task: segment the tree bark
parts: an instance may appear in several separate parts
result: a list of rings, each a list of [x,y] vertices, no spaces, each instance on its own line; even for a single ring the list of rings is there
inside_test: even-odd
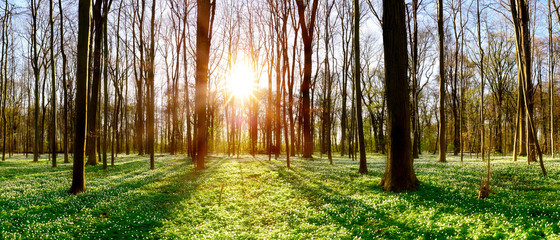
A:
[[[197,0],[198,5],[197,10],[197,23],[196,46],[196,81],[195,106],[197,121],[197,133],[196,164],[196,169],[200,170],[205,168],[205,158],[207,151],[207,135],[208,131],[207,124],[207,117],[206,112],[207,104],[208,74],[209,52],[210,48],[212,31],[211,18],[213,18],[215,6],[215,0],[211,4],[210,0]]]
[[[519,69],[518,73],[519,81],[522,90],[527,119],[527,159],[529,164],[537,153],[541,169],[543,176],[546,176],[546,170],[542,159],[542,155],[539,144],[535,139],[536,131],[533,119],[533,111],[531,71],[531,57],[529,23],[528,3],[524,0],[510,0],[510,5],[515,31],[516,40],[517,58]]]
[[[440,82],[439,97],[439,145],[439,162],[446,162],[446,152],[447,150],[446,135],[445,100],[445,69],[444,63],[445,59],[444,52],[444,46],[443,13],[443,0],[438,0],[438,29],[439,51],[439,78]]]
[[[77,58],[76,81],[76,101],[75,105],[76,113],[75,136],[74,145],[74,153],[73,170],[72,185],[69,191],[72,194],[78,194],[86,190],[85,183],[85,168],[84,168],[86,132],[87,128],[86,122],[87,112],[87,89],[89,44],[88,46],[90,30],[90,0],[79,0],[79,24],[78,35]]]
[[[37,162],[39,158],[39,147],[40,143],[39,136],[39,81],[40,69],[38,61],[37,40],[37,24],[38,4],[37,0],[31,0],[32,29],[32,41],[31,41],[33,52],[32,62],[32,66],[33,70],[35,83],[34,94],[35,99],[34,118],[35,135],[34,138],[34,147],[33,149],[34,157],[33,161]]]
[[[354,0],[354,40],[353,44],[354,48],[354,84],[356,95],[356,112],[355,110],[357,125],[357,129],[359,149],[360,155],[359,164],[359,168],[358,172],[361,174],[368,174],[367,165],[366,155],[365,148],[365,143],[363,131],[362,110],[362,102],[361,104],[362,96],[361,83],[360,79],[361,75],[360,58],[360,46],[359,37],[360,15],[359,0]],[[404,35],[406,40],[406,29]],[[403,15],[404,13],[404,5],[403,7]],[[406,102],[408,103],[408,98]],[[406,44],[405,47],[406,50]]]
[[[385,172],[380,184],[387,191],[398,192],[406,190],[415,190],[419,183],[414,172],[411,150],[409,99],[408,87],[402,87],[408,85],[407,70],[408,60],[405,21],[405,5],[403,0],[383,0],[383,36],[385,63],[385,91],[387,104],[388,132],[388,149],[387,164]]]
[[[412,50],[412,71],[411,75],[412,79],[412,116],[412,133],[413,137],[412,144],[412,150],[413,158],[419,158],[419,140],[418,117],[418,94],[417,92],[418,84],[418,29],[417,15],[418,7],[418,0],[412,0],[413,25],[413,29]]]
[[[96,0],[95,4],[93,7],[93,19],[95,35],[94,42],[95,45],[93,55],[93,71],[91,88],[91,93],[89,97],[88,107],[89,111],[87,122],[88,123],[87,146],[87,151],[88,159],[85,165],[97,165],[98,163],[96,146],[98,137],[97,118],[98,100],[100,92],[101,78],[101,57],[103,33],[102,4],[103,0]]]
[[[54,20],[53,16],[54,0],[50,0],[49,12],[50,24],[50,47],[51,75],[51,83],[52,87],[51,98],[52,103],[51,120],[51,139],[50,139],[52,159],[51,162],[53,168],[57,166],[56,156],[57,156],[56,131],[56,106],[57,102],[56,97],[56,70],[54,54]],[[6,130],[4,127],[4,131]],[[63,21],[63,19],[60,20]]]
[[[109,113],[108,109],[109,107],[108,80],[108,63],[109,65],[108,58],[109,52],[108,47],[107,24],[107,17],[109,10],[109,0],[104,0],[103,5],[103,46],[104,44],[103,51],[103,62],[104,62],[103,66],[104,68],[103,72],[104,98],[104,120],[103,124],[104,128],[103,133],[103,139],[102,148],[103,154],[102,158],[103,164],[103,169],[107,169],[107,139],[108,131],[109,117],[108,119]]]
[[[155,14],[156,0],[152,2],[151,12],[150,35],[150,46],[148,52],[147,77],[147,126],[148,136],[147,149],[150,155],[150,168],[151,170],[155,169],[155,151],[154,146],[155,142],[154,137],[154,129],[155,123],[154,119],[155,113],[154,100],[155,102],[154,77],[154,68],[155,46]]]
[[[548,0],[548,41],[549,39],[548,48],[548,55],[549,73],[548,77],[549,85],[549,92],[548,90],[549,98],[549,103],[550,107],[549,111],[550,117],[550,151],[553,160],[554,158],[554,60],[553,49],[552,24],[552,11],[551,0]]]
[[[478,36],[477,34],[480,59],[479,65],[480,69],[480,95],[481,93],[480,100],[480,133],[481,143],[480,148],[482,160],[483,162],[485,159],[485,138],[484,107],[485,109],[484,102],[484,90],[485,82],[484,77],[485,79],[484,72],[484,52],[481,39],[481,25],[480,16],[479,1],[477,0],[477,26]]]
[[[313,139],[311,133],[312,129],[311,123],[310,92],[312,68],[312,45],[318,2],[318,0],[313,0],[312,5],[309,27],[307,24],[305,14],[306,6],[303,0],[296,0],[299,18],[299,23],[302,30],[302,36],[304,48],[304,74],[301,86],[302,102],[303,132],[304,141],[303,148],[303,158],[312,158],[313,150]]]
[[[59,11],[61,16],[60,25],[60,49],[62,58],[62,62],[63,94],[63,99],[64,103],[63,118],[64,126],[63,141],[64,163],[69,163],[68,150],[68,96],[67,65],[67,56],[65,52],[64,35],[64,23],[63,13],[62,0],[59,0]]]

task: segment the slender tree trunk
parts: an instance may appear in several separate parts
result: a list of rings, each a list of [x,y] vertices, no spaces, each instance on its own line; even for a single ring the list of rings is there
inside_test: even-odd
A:
[[[67,65],[67,57],[65,52],[64,35],[64,22],[63,13],[62,0],[59,0],[59,11],[61,16],[60,25],[60,48],[62,59],[62,69],[63,87],[62,85],[63,91],[63,99],[64,103],[63,118],[64,126],[63,141],[64,163],[69,163],[68,150],[68,96]]]
[[[120,142],[119,141],[119,115],[122,96],[122,86],[119,90],[119,81],[123,81],[119,79],[121,75],[119,66],[120,60],[119,55],[120,57],[120,25],[122,5],[122,0],[119,4],[116,38],[116,49],[115,72],[114,87],[115,91],[114,95],[114,104],[115,112],[113,116],[113,131],[111,145],[111,166],[114,166],[115,155],[119,152],[120,148],[119,147]]]
[[[90,0],[79,0],[79,22],[78,37],[77,58],[76,81],[76,102],[75,106],[76,112],[75,137],[74,144],[74,151],[73,172],[72,185],[69,191],[72,194],[78,194],[86,190],[85,183],[85,170],[84,166],[86,133],[87,129],[86,121],[87,113],[87,88],[89,44],[88,46],[90,29]]]
[[[188,57],[186,41],[186,34],[187,30],[186,26],[187,22],[187,16],[186,11],[183,17],[183,30],[182,34],[183,42],[183,65],[184,69],[183,70],[184,74],[185,86],[185,100],[186,124],[187,144],[186,149],[189,156],[194,159],[191,132],[191,122],[190,105],[189,92],[188,69],[188,64],[187,57]]]
[[[333,162],[332,155],[331,136],[332,132],[331,125],[331,109],[332,99],[331,99],[333,79],[331,77],[329,59],[329,49],[331,34],[328,29],[331,29],[330,22],[330,17],[331,11],[335,3],[333,2],[329,5],[328,1],[326,4],[325,37],[325,84],[324,88],[326,89],[325,97],[324,122],[324,127],[326,151],[329,161],[332,166]]]
[[[445,81],[445,69],[444,63],[445,59],[444,52],[444,41],[443,18],[443,0],[438,0],[438,29],[439,51],[439,78],[440,82],[439,97],[439,145],[439,162],[446,162],[446,157],[447,145],[445,135],[446,129],[445,106],[445,88],[446,90]]]
[[[0,59],[0,99],[2,120],[3,136],[2,157],[2,161],[5,161],[6,145],[6,108],[5,101],[7,97],[7,93],[6,91],[8,83],[8,79],[6,70],[4,66],[8,59],[7,55],[8,49],[7,51],[8,46],[7,41],[8,21],[7,16],[8,18],[8,14],[7,1],[4,12],[4,16],[5,16],[2,20],[1,42]]]
[[[32,64],[34,74],[35,86],[34,95],[35,99],[34,116],[35,131],[34,144],[34,159],[33,161],[37,162],[39,158],[39,147],[40,143],[39,134],[39,81],[40,69],[38,60],[39,56],[38,57],[37,42],[37,24],[38,4],[37,0],[31,0],[32,25],[32,40],[31,42],[33,51]]]
[[[479,65],[480,67],[480,95],[481,93],[480,100],[480,126],[481,148],[480,148],[482,160],[483,162],[485,159],[485,140],[484,107],[485,109],[484,100],[484,88],[485,84],[484,75],[484,52],[481,39],[481,25],[480,16],[479,1],[477,0],[477,26],[478,36],[477,34],[480,59]]]
[[[147,104],[147,119],[148,141],[147,145],[148,151],[150,155],[150,168],[151,170],[155,169],[155,164],[154,131],[155,123],[154,119],[155,111],[154,103],[155,99],[154,78],[154,69],[155,47],[155,16],[156,0],[152,2],[151,14],[150,33],[150,46],[148,52],[147,79],[147,97],[148,95]]]
[[[347,4],[346,0],[342,1],[342,10],[339,14],[342,26],[341,33],[342,51],[343,55],[341,89],[341,114],[340,121],[341,135],[340,146],[341,156],[344,156],[346,153],[347,145],[349,145],[347,134],[348,127],[347,104],[348,93],[347,92],[349,58],[349,39],[348,35],[351,35],[351,31],[349,31],[349,23],[352,21],[347,21],[346,15],[347,17],[349,11],[346,11]]]
[[[451,94],[452,92],[452,109],[454,124],[453,153],[456,157],[460,151],[460,131],[459,108],[460,104],[459,103],[458,89],[459,81],[458,77],[459,68],[458,70],[459,64],[459,33],[457,28],[456,15],[454,12],[453,22],[454,36],[455,43],[454,58],[454,63],[453,80]],[[461,4],[459,1],[459,6]],[[462,26],[462,23],[459,24]]]
[[[57,154],[56,133],[56,106],[57,102],[56,97],[56,70],[54,54],[54,20],[53,15],[54,1],[50,0],[49,14],[50,22],[50,47],[51,75],[51,83],[52,87],[51,98],[52,103],[51,122],[51,144],[52,164],[52,168],[57,167],[57,163],[56,158]],[[4,127],[4,131],[6,130]]]
[[[304,47],[304,76],[301,85],[302,103],[303,131],[304,143],[303,158],[312,158],[313,150],[313,139],[311,133],[311,111],[310,92],[312,68],[312,45],[318,0],[313,0],[309,26],[307,25],[306,21],[305,12],[306,6],[303,2],[303,0],[296,0],[300,26],[302,30],[302,35]]]
[[[459,3],[460,22],[461,26],[461,41],[460,50],[461,54],[460,67],[460,110],[459,118],[460,138],[459,137],[460,143],[460,161],[463,162],[464,148],[463,130],[464,106],[464,81],[463,83],[464,77],[464,51],[463,53],[464,47],[464,26],[462,18],[462,1],[460,0]]]
[[[357,125],[358,140],[360,155],[360,161],[358,173],[363,174],[368,174],[367,165],[366,155],[365,148],[365,142],[363,132],[362,109],[361,98],[362,100],[362,94],[360,76],[361,78],[360,55],[359,29],[360,23],[360,15],[359,0],[354,0],[354,40],[353,44],[354,48],[354,84],[356,95],[356,112],[355,110]],[[403,18],[404,16],[404,5],[403,7]],[[406,31],[404,32],[405,36],[406,36]]]
[[[196,169],[205,169],[205,158],[207,151],[207,135],[208,131],[207,124],[207,110],[206,112],[207,104],[208,74],[209,53],[212,33],[212,28],[211,19],[213,19],[215,4],[214,0],[211,4],[210,0],[197,0],[198,5],[197,10],[197,23],[196,46],[196,82],[195,105],[197,121],[197,135],[196,164]]]
[[[551,0],[548,0],[548,31],[549,35],[548,52],[549,76],[548,74],[549,88],[549,97],[550,113],[549,111],[550,117],[550,150],[552,158],[554,159],[554,61],[553,48],[554,46],[552,34],[552,21]]]
[[[419,140],[418,117],[418,80],[418,31],[417,13],[418,7],[418,0],[412,0],[413,25],[413,29],[412,52],[412,71],[411,75],[412,79],[412,112],[412,132],[413,136],[412,145],[412,152],[413,158],[419,158]]]
[[[92,86],[91,94],[89,98],[88,107],[89,111],[88,118],[87,152],[88,158],[87,165],[98,165],[97,152],[97,146],[98,131],[97,122],[98,118],[97,114],[98,104],[98,99],[100,94],[101,74],[101,56],[103,32],[102,0],[96,0],[95,4],[93,7],[93,19],[95,35],[94,42],[95,45],[93,55],[93,65]]]
[[[104,125],[102,149],[103,153],[103,169],[107,169],[107,137],[109,133],[108,130],[109,120],[108,115],[109,117],[109,105],[108,80],[108,56],[109,52],[108,47],[107,24],[107,16],[109,11],[108,0],[104,0],[103,7],[103,46],[104,44],[103,51],[103,63],[104,68],[103,71],[104,101],[104,105],[103,110],[104,116],[103,127]]]

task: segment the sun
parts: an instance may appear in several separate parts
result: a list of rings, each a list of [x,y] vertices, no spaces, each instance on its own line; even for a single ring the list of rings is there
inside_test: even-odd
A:
[[[227,87],[231,94],[235,97],[239,98],[243,98],[247,97],[252,94],[254,86],[254,73],[248,65],[244,63],[238,63],[233,66],[227,79]]]

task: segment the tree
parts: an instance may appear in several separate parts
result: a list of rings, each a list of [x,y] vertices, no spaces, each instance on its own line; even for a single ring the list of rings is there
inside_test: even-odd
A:
[[[311,111],[310,104],[310,92],[312,68],[312,46],[318,2],[318,0],[312,0],[311,15],[309,19],[309,24],[306,23],[305,13],[307,6],[302,0],[296,0],[300,25],[302,33],[304,52],[304,62],[303,79],[301,85],[302,105],[303,131],[304,142],[303,147],[303,158],[312,158],[313,148],[313,139],[311,133],[311,122],[310,115]]]
[[[518,80],[522,95],[519,95],[519,99],[523,99],[523,103],[525,107],[527,130],[527,161],[529,163],[535,159],[535,154],[538,155],[541,169],[543,176],[546,176],[546,170],[542,159],[542,155],[538,141],[536,141],[536,131],[533,119],[533,96],[531,74],[531,48],[529,24],[529,13],[527,0],[510,0],[510,8],[512,15],[512,19],[514,24],[516,41],[518,74]]]
[[[461,8],[462,2],[459,0],[456,7],[453,3],[452,6],[452,18],[454,37],[455,46],[454,47],[454,62],[452,78],[451,85],[451,89],[452,111],[454,123],[454,127],[453,146],[454,146],[453,153],[456,157],[459,153],[461,148],[460,133],[460,101],[459,70],[459,64],[460,42],[460,38],[462,34],[462,27],[463,25],[461,21],[457,27],[457,18],[460,13],[461,15]]]
[[[8,78],[7,66],[8,60],[9,37],[8,33],[9,27],[11,24],[11,15],[10,11],[7,0],[5,4],[4,15],[2,21],[2,29],[1,36],[2,42],[0,62],[0,92],[2,123],[3,134],[2,155],[2,161],[6,161],[5,160],[7,133],[6,105],[6,101],[8,97],[7,87],[9,83]],[[56,163],[57,162],[53,163],[53,167],[56,167]]]
[[[554,64],[553,47],[552,19],[552,11],[551,0],[548,0],[548,57],[549,73],[548,78],[549,84],[549,88],[548,95],[549,93],[550,117],[550,151],[553,159],[554,157],[554,94]]]
[[[413,158],[419,158],[419,134],[418,99],[417,88],[418,90],[418,25],[417,14],[419,5],[418,0],[412,0],[412,13],[413,25],[411,46],[412,70],[411,74],[412,82],[412,125],[412,135],[413,133],[412,148]]]
[[[354,0],[354,39],[353,43],[354,47],[354,84],[356,97],[355,99],[356,105],[356,109],[355,113],[357,118],[357,126],[358,140],[360,155],[359,163],[359,168],[358,172],[362,174],[368,174],[365,147],[365,142],[363,132],[362,109],[362,94],[360,77],[361,75],[360,58],[359,27],[360,19],[360,15],[359,0]]]
[[[196,80],[195,103],[197,137],[196,142],[197,144],[195,157],[196,161],[196,169],[200,170],[205,168],[205,164],[204,159],[207,153],[207,135],[208,131],[206,110],[207,106],[208,77],[209,71],[208,67],[211,41],[212,37],[212,26],[215,9],[215,0],[211,2],[208,0],[197,0],[197,20],[196,43]]]
[[[32,38],[31,42],[33,51],[32,61],[32,65],[34,76],[35,84],[34,95],[35,99],[34,118],[35,133],[33,153],[34,153],[34,162],[38,161],[39,157],[39,143],[40,145],[39,136],[39,83],[40,71],[38,49],[37,44],[37,23],[39,3],[37,0],[31,0],[31,5],[32,27]]]
[[[84,166],[86,133],[87,127],[86,123],[87,113],[87,92],[89,51],[90,17],[90,0],[79,0],[79,22],[78,37],[76,75],[76,101],[75,105],[76,111],[75,137],[74,142],[74,153],[73,170],[72,185],[69,191],[72,194],[78,194],[86,190],[85,183],[85,170]]]
[[[96,0],[96,1],[93,7],[93,20],[95,36],[94,39],[93,64],[91,88],[88,105],[89,112],[87,121],[88,123],[88,129],[87,152],[88,158],[87,165],[98,165],[97,152],[97,146],[98,131],[97,127],[98,123],[98,102],[100,93],[101,81],[101,75],[102,71],[101,66],[102,62],[101,60],[103,32],[103,18],[102,7],[104,0]]]
[[[408,65],[406,31],[405,22],[405,5],[403,0],[383,0],[383,36],[385,71],[385,90],[387,105],[388,117],[387,128],[388,136],[388,147],[387,164],[385,172],[379,185],[383,187],[385,191],[389,191],[398,192],[406,190],[415,190],[419,183],[414,172],[411,148],[410,127],[409,96],[408,88],[402,86],[408,86],[407,70]]]
[[[347,5],[347,0],[343,0],[341,4],[342,6],[337,8],[341,24],[341,38],[342,46],[341,48],[343,56],[342,69],[342,79],[340,88],[341,88],[341,108],[340,127],[341,131],[340,148],[340,152],[342,157],[346,154],[347,136],[347,128],[348,123],[347,114],[347,91],[349,62],[351,62],[348,59],[350,55],[349,47],[351,39],[351,34],[350,25],[352,21],[348,20],[350,13],[346,10],[348,3]]]
[[[485,158],[485,137],[484,114],[484,88],[485,84],[484,77],[484,52],[482,44],[481,35],[481,30],[480,11],[479,0],[477,0],[477,32],[478,32],[477,36],[480,59],[479,65],[480,71],[480,115],[480,148],[482,160],[483,162]]]
[[[138,29],[133,27],[133,49],[136,49],[136,44],[138,44],[138,57],[136,54],[136,50],[133,51],[134,72],[136,84],[136,122],[135,120],[136,128],[136,146],[138,150],[139,155],[144,155],[144,144],[143,140],[144,132],[144,96],[145,67],[144,56],[144,39],[143,35],[144,29],[144,24],[145,1],[136,1],[135,11],[134,16],[134,21],[133,25],[137,25]],[[136,43],[136,31],[139,31],[138,43]],[[136,63],[137,57],[139,62],[138,65]],[[141,2],[143,6],[137,6]]]
[[[331,144],[332,132],[331,124],[332,108],[332,92],[333,78],[331,74],[329,56],[330,39],[332,38],[332,32],[328,32],[332,28],[330,24],[330,16],[332,9],[334,5],[334,0],[329,6],[329,2],[327,0],[325,8],[325,34],[324,38],[325,44],[325,58],[324,63],[325,67],[324,72],[324,87],[323,114],[322,118],[323,124],[323,132],[322,153],[326,147],[326,152],[331,165],[333,164]]]
[[[155,112],[154,103],[155,99],[154,80],[154,69],[155,47],[155,38],[154,40],[155,32],[155,14],[156,0],[152,2],[151,12],[150,35],[150,46],[148,50],[147,79],[147,119],[148,141],[147,147],[150,155],[150,169],[155,169],[154,140],[154,127],[155,123],[154,118]]]
[[[439,79],[440,83],[439,94],[439,150],[439,162],[446,162],[446,153],[447,149],[446,138],[446,130],[445,107],[445,67],[444,63],[445,59],[444,52],[444,46],[443,11],[443,0],[438,0],[438,15],[437,19],[438,25],[438,31],[439,53]]]
[[[103,57],[104,67],[103,71],[104,99],[104,116],[103,127],[104,125],[103,134],[102,148],[103,154],[103,169],[107,169],[107,136],[109,135],[108,131],[109,119],[109,105],[108,80],[108,67],[109,63],[108,59],[109,51],[108,46],[107,23],[107,18],[110,7],[112,0],[103,0]]]
[[[63,91],[63,99],[64,103],[63,118],[64,126],[63,141],[64,163],[69,163],[68,152],[68,96],[67,65],[67,56],[65,52],[64,35],[64,21],[63,14],[62,0],[59,0],[59,11],[61,16],[60,25],[60,48],[62,59],[62,69],[63,87],[62,85]]]
[[[52,168],[57,167],[56,157],[57,155],[56,132],[56,102],[57,104],[56,97],[56,70],[54,52],[54,20],[53,16],[54,0],[50,0],[49,10],[50,26],[50,47],[51,75],[51,84],[52,90],[51,94],[52,100],[51,98],[52,103],[51,130],[51,139]]]
[[[187,28],[187,21],[188,9],[185,5],[183,16],[183,29],[182,33],[183,43],[183,60],[185,87],[185,101],[186,125],[187,129],[186,132],[187,144],[186,148],[188,155],[194,159],[194,154],[191,133],[191,116],[189,92],[189,87],[188,68],[188,60],[187,62],[188,52],[186,42],[187,42],[186,38]]]

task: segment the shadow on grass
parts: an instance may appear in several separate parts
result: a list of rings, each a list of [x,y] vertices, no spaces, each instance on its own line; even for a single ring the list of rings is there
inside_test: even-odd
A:
[[[120,197],[124,201],[117,203],[118,212],[111,209],[115,209],[115,204],[108,205],[104,212],[100,213],[100,217],[108,219],[105,221],[101,221],[92,227],[93,233],[98,233],[100,237],[107,238],[125,238],[132,239],[134,238],[159,239],[160,237],[156,235],[156,229],[162,227],[164,220],[172,218],[170,214],[177,204],[190,198],[197,188],[203,183],[205,178],[213,174],[216,169],[224,162],[220,159],[212,159],[207,165],[207,169],[199,171],[195,170],[190,163],[185,163],[171,168],[172,174],[166,176],[164,171],[145,183],[134,186],[129,192],[135,191],[130,197]],[[142,187],[150,184],[154,184],[146,189],[142,189]],[[95,238],[95,234],[87,236]]]
[[[414,227],[398,221],[394,220],[392,216],[383,209],[375,208],[357,199],[333,189],[314,179],[311,174],[306,174],[302,171],[296,168],[287,169],[283,166],[273,165],[268,165],[261,162],[261,164],[278,173],[279,177],[291,184],[294,189],[304,194],[312,204],[320,212],[325,212],[329,219],[315,219],[317,225],[324,225],[334,223],[339,226],[345,228],[353,237],[367,239],[383,237],[390,238],[399,238],[404,237],[388,232],[384,230],[389,227],[398,227],[401,231],[410,232],[418,232]],[[371,191],[377,194],[382,194],[382,188],[378,187],[376,191]],[[427,232],[423,234],[430,235],[436,232]],[[341,184],[346,184],[348,183],[345,179]]]
[[[123,162],[113,168],[102,170],[100,166],[86,167],[87,174],[97,176],[97,178],[86,178],[89,187],[86,192],[77,196],[67,195],[67,186],[41,191],[39,195],[25,196],[0,202],[4,213],[0,217],[0,221],[3,225],[2,231],[26,237],[55,238],[123,239],[148,239],[159,238],[153,234],[155,230],[163,225],[162,221],[173,216],[168,215],[176,204],[190,197],[193,192],[203,181],[205,177],[212,174],[215,168],[221,164],[221,160],[214,160],[208,163],[208,169],[200,171],[195,171],[189,161],[175,159],[159,162],[154,171],[149,170],[146,159],[131,158],[133,161]],[[63,171],[60,169],[50,169],[54,171]]]
[[[414,238],[418,237],[433,238],[441,238],[467,236],[474,229],[481,225],[487,228],[494,228],[495,237],[506,236],[499,233],[504,231],[509,232],[521,231],[534,237],[544,237],[546,231],[556,234],[560,233],[558,225],[560,207],[546,204],[531,205],[529,198],[537,196],[556,196],[556,189],[549,187],[536,189],[542,193],[525,194],[512,198],[510,190],[504,195],[498,194],[488,200],[476,200],[476,193],[456,188],[443,187],[440,183],[434,184],[434,176],[452,179],[459,177],[455,171],[443,171],[424,173],[428,179],[422,183],[417,192],[408,192],[396,194],[382,192],[382,188],[367,183],[371,178],[365,181],[356,182],[356,173],[347,171],[335,172],[330,169],[308,164],[289,169],[279,163],[260,162],[266,167],[278,173],[279,177],[291,184],[293,188],[303,193],[318,210],[326,213],[330,218],[316,224],[327,224],[333,222],[347,229],[354,236],[368,239],[377,237],[390,238]],[[460,218],[481,219],[482,223],[452,223],[440,227],[436,225],[426,226],[422,224]],[[374,201],[364,202],[367,196],[396,202],[379,207]],[[410,218],[402,217],[408,213],[420,214],[415,217],[421,217],[424,213],[429,214],[427,222],[415,221],[414,217]],[[461,179],[475,182],[479,180],[474,174],[460,175]],[[502,223],[494,219],[500,219],[513,223],[508,225],[510,229],[502,227]],[[522,176],[517,180],[529,184],[530,177]],[[337,191],[338,187],[330,188],[324,182],[332,186],[342,186],[343,191]],[[536,224],[542,226],[549,226],[547,230],[535,228]]]

